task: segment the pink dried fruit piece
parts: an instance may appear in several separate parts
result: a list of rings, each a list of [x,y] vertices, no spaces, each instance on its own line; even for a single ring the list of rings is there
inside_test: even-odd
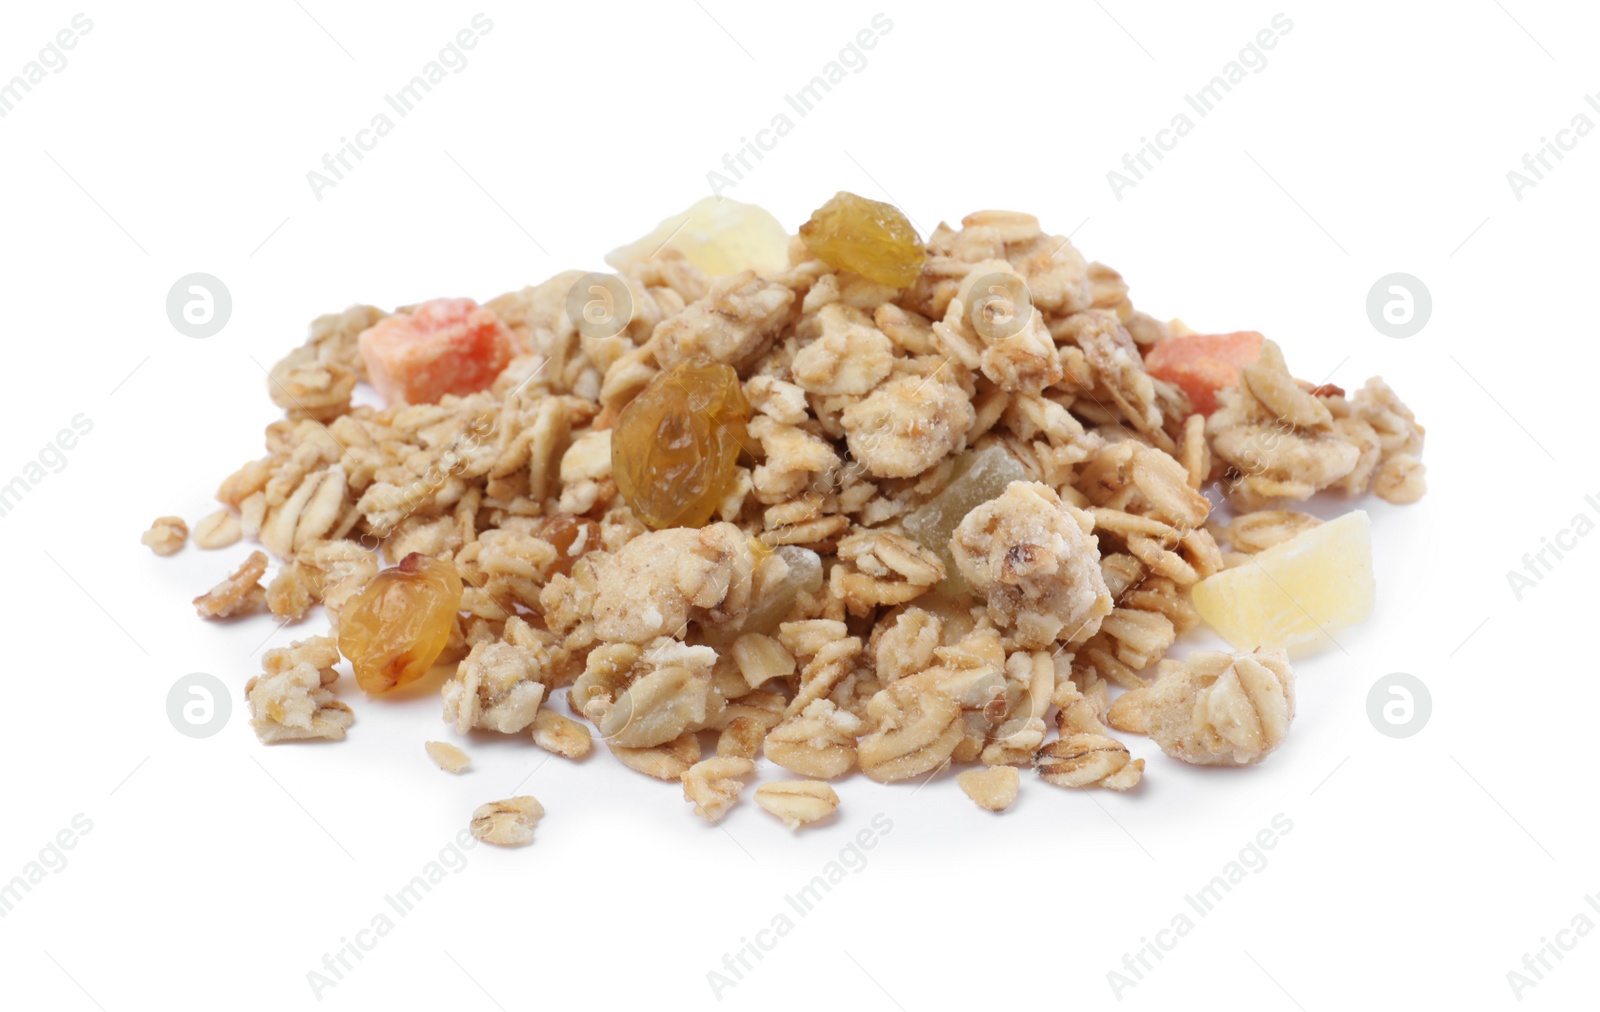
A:
[[[1239,384],[1239,369],[1255,362],[1259,357],[1265,339],[1260,333],[1247,331],[1224,334],[1198,334],[1170,338],[1154,346],[1145,356],[1145,368],[1151,375],[1178,385],[1189,396],[1194,412],[1208,416],[1217,406],[1217,395],[1220,390]]]
[[[357,343],[370,380],[387,403],[432,404],[448,394],[464,395],[488,388],[518,351],[513,334],[495,313],[466,298],[429,300],[411,310],[388,316],[361,333]]]

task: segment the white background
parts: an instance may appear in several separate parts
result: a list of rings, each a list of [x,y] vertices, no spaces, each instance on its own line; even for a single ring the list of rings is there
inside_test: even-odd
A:
[[[996,1004],[1083,1008],[1507,1007],[1518,1004],[1506,973],[1572,922],[1600,883],[1593,855],[1594,589],[1600,538],[1587,538],[1518,602],[1505,577],[1600,494],[1592,433],[1597,136],[1588,136],[1518,201],[1505,174],[1588,106],[1596,12],[1553,2],[1273,4],[815,4],[772,10],[720,0],[491,6],[265,0],[248,4],[105,5],[68,59],[0,120],[6,381],[0,483],[21,472],[77,413],[94,428],[0,525],[6,567],[0,882],[18,873],[80,812],[94,827],[0,923],[0,978],[7,1008],[295,1008],[320,1004],[307,978],[463,827],[475,805],[525,787],[549,810],[528,849],[479,848],[319,1000],[327,1008],[692,1007],[716,1003],[706,974],[782,912],[796,925],[720,1002],[728,1008],[938,1009]],[[515,741],[472,740],[473,772],[453,779],[430,766],[420,741],[444,736],[433,691],[375,704],[342,683],[358,721],[343,744],[258,746],[240,711],[216,737],[192,741],[168,724],[165,695],[180,675],[209,671],[238,693],[268,646],[322,627],[199,623],[188,602],[249,550],[154,557],[137,539],[154,515],[204,516],[219,478],[260,451],[262,427],[275,417],[261,370],[302,339],[307,320],[358,300],[389,306],[447,294],[485,298],[599,258],[709,191],[706,173],[775,115],[880,10],[893,29],[729,194],[767,207],[792,229],[837,188],[897,202],[924,230],[986,206],[1026,210],[1129,278],[1139,307],[1207,330],[1258,329],[1282,344],[1296,373],[1353,387],[1381,372],[1428,425],[1429,497],[1412,508],[1373,502],[1380,609],[1337,650],[1300,664],[1301,712],[1288,743],[1258,769],[1184,769],[1133,737],[1151,766],[1135,794],[1058,791],[1027,774],[1018,804],[999,818],[976,810],[947,775],[922,788],[846,780],[836,821],[794,836],[747,800],[717,830],[693,816],[676,788],[621,769],[603,751],[576,765]],[[495,26],[454,73],[319,202],[305,177],[482,10]],[[1105,177],[1281,11],[1294,22],[1268,59],[1120,201]],[[1294,825],[1251,875],[1119,1001],[1107,978],[1280,813]],[[217,337],[190,340],[167,323],[166,290],[194,270],[215,274],[232,290],[233,318]],[[1432,320],[1409,340],[1382,337],[1365,315],[1368,287],[1394,270],[1417,275],[1433,294]],[[1372,683],[1403,670],[1431,688],[1433,719],[1409,740],[1381,736],[1366,717]],[[7,5],[0,34],[0,80],[20,71],[80,8],[46,2]],[[1565,935],[1577,948],[1520,998],[1527,1008],[1570,1008],[1596,989],[1600,938]],[[893,825],[854,871],[803,919],[784,903],[882,813]]]

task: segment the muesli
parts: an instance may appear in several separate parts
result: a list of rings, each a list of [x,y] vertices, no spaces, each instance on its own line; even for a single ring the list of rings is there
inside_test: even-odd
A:
[[[490,300],[438,299],[388,312],[362,305],[313,321],[309,338],[269,372],[270,397],[286,414],[266,428],[266,453],[222,481],[219,511],[194,524],[196,544],[216,549],[246,538],[264,548],[195,603],[208,619],[263,610],[293,622],[321,603],[330,631],[274,652],[248,690],[253,725],[263,742],[343,737],[353,711],[333,697],[341,654],[367,695],[360,716],[379,720],[386,691],[453,665],[441,686],[444,720],[457,735],[484,728],[577,762],[599,741],[629,769],[679,782],[694,811],[714,823],[741,799],[747,780],[768,762],[797,777],[759,786],[754,800],[793,829],[831,816],[839,798],[825,782],[859,770],[880,783],[927,777],[956,764],[969,797],[993,812],[1013,804],[1019,767],[1058,787],[1133,790],[1149,772],[1117,735],[1149,734],[1170,757],[1196,764],[1252,765],[1282,743],[1295,709],[1290,648],[1266,586],[1339,586],[1322,600],[1290,600],[1328,637],[1372,608],[1369,584],[1321,580],[1321,567],[1370,564],[1365,521],[1338,535],[1296,506],[1321,491],[1410,503],[1423,495],[1422,426],[1381,378],[1354,392],[1294,378],[1278,345],[1253,332],[1203,334],[1135,309],[1122,276],[1020,212],[980,211],[923,238],[897,207],[840,192],[791,236],[761,209],[730,203],[681,247],[636,243],[613,254],[611,275],[571,271]],[[492,843],[527,843],[542,808],[517,797],[475,812],[472,831]],[[1238,651],[1167,656],[1206,614]],[[181,549],[187,525],[162,517],[144,539],[160,555]],[[460,750],[432,741],[426,750],[446,770],[465,768]],[[383,406],[356,403],[359,383],[375,389]]]

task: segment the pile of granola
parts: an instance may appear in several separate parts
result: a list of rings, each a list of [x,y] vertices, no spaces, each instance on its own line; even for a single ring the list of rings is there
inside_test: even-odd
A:
[[[578,761],[599,741],[624,766],[680,785],[696,813],[715,822],[736,803],[761,758],[801,778],[764,784],[754,800],[792,828],[829,816],[839,800],[825,781],[859,770],[880,783],[925,777],[956,763],[961,788],[986,810],[1005,810],[1018,794],[1018,766],[1059,787],[1133,789],[1146,770],[1116,734],[1149,734],[1167,754],[1193,764],[1254,764],[1283,740],[1294,712],[1294,676],[1281,650],[1166,656],[1199,621],[1190,588],[1319,523],[1286,507],[1324,490],[1409,503],[1423,495],[1422,426],[1379,378],[1355,393],[1296,381],[1269,340],[1202,415],[1182,386],[1146,369],[1150,350],[1193,332],[1134,309],[1125,280],[1025,214],[984,210],[937,229],[912,252],[914,279],[899,288],[840,266],[792,235],[784,271],[707,276],[669,244],[619,265],[606,304],[632,307],[608,327],[587,312],[595,275],[573,270],[462,311],[480,345],[512,349],[488,387],[419,404],[353,405],[357,383],[372,379],[360,336],[391,315],[366,305],[314,320],[308,340],[270,371],[269,394],[286,415],[266,428],[266,452],[221,482],[221,509],[193,525],[196,545],[216,549],[248,537],[264,548],[195,603],[208,619],[265,610],[293,622],[321,604],[333,631],[273,652],[247,690],[251,724],[263,742],[345,736],[353,712],[335,698],[340,622],[378,572],[415,553],[452,563],[463,588],[439,663],[455,667],[442,687],[444,720],[457,735],[484,728]],[[620,492],[613,464],[650,448],[612,444],[629,402],[685,364],[728,366],[745,401],[733,460],[703,525],[650,528]],[[542,809],[529,797],[479,808],[472,830],[491,842],[526,842]],[[182,520],[167,517],[145,539],[161,555],[178,550],[188,533]],[[466,754],[437,741],[427,751],[445,770],[464,770]]]

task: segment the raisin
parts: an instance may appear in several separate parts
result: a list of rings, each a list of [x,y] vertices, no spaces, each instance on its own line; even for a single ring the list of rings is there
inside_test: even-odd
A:
[[[569,575],[576,560],[599,545],[600,525],[593,520],[559,512],[545,518],[538,526],[535,535],[553,546],[557,553],[557,559],[550,572]]]
[[[893,205],[867,199],[841,190],[813,214],[799,229],[800,238],[812,253],[836,269],[855,272],[874,282],[896,288],[905,288],[917,279],[927,258],[921,239],[905,215]]]
[[[463,593],[463,585],[452,562],[412,552],[396,567],[377,574],[342,610],[339,625],[339,650],[352,664],[358,685],[369,694],[379,694],[417,679],[431,668],[449,640]]]
[[[687,362],[657,376],[620,412],[611,439],[613,475],[620,495],[643,524],[652,529],[704,526],[735,484],[738,454],[748,442],[746,427],[750,411],[735,371],[727,365]]]

